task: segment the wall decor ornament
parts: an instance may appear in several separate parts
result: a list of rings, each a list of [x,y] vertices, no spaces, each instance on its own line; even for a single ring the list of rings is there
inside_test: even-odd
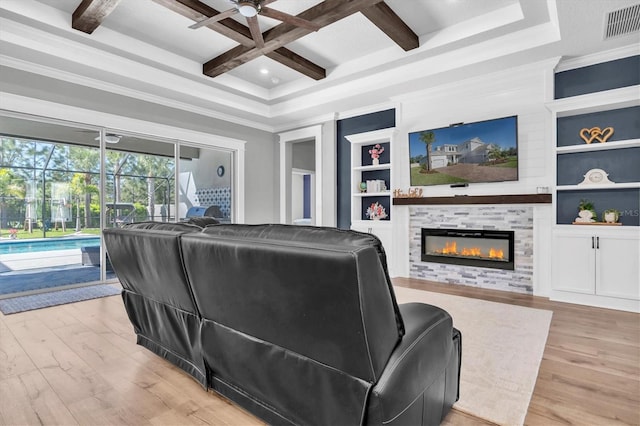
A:
[[[399,189],[395,189],[394,192],[394,197],[397,198],[421,198],[423,193],[423,189],[421,188],[409,188],[407,192],[402,191],[404,190]]]
[[[379,159],[380,155],[384,152],[384,146],[383,148],[380,144],[376,144],[368,151],[371,156],[373,165],[379,165]]]
[[[595,168],[588,171],[584,176],[584,180],[577,185],[594,185],[611,184],[616,183],[608,179],[608,174],[604,170]]]
[[[593,127],[591,128],[584,128],[580,130],[579,135],[587,144],[591,144],[595,140],[601,143],[605,143],[614,133],[614,127],[606,127],[604,130],[599,127]]]

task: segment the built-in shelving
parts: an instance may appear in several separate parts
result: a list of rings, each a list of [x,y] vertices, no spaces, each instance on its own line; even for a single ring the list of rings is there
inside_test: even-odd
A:
[[[632,140],[618,141],[607,143],[595,143],[580,145],[576,145],[559,147],[555,150],[559,154],[580,152],[599,151],[618,149],[628,148],[633,147],[640,147],[640,139],[634,139]]]
[[[385,191],[381,192],[373,192],[355,193],[351,195],[354,197],[389,197],[391,193],[390,191]]]
[[[560,185],[556,186],[556,191],[572,191],[576,190],[581,191],[588,191],[608,189],[610,190],[623,189],[636,188],[640,188],[640,182],[630,182],[626,183],[599,184],[595,185]]]
[[[553,130],[552,137],[554,149],[552,159],[556,173],[556,185],[554,189],[554,224],[552,228],[552,262],[551,299],[568,302],[640,312],[640,289],[638,282],[640,271],[637,261],[640,247],[640,230],[638,219],[638,207],[640,203],[640,169],[637,165],[640,157],[640,142],[637,125],[637,118],[640,105],[640,84],[557,99],[546,104],[552,115]],[[587,144],[580,136],[594,127],[615,129],[605,143],[597,141]],[[586,201],[591,202],[597,215],[596,223],[576,223],[580,204]],[[596,169],[603,169],[612,183],[579,184],[590,171]],[[599,64],[594,64],[590,70],[580,69],[578,73],[584,81],[571,82],[590,88],[587,73],[595,81],[602,78],[598,70]],[[617,210],[619,214],[618,224],[601,223],[605,210]],[[607,80],[613,88],[617,76],[612,74]]]

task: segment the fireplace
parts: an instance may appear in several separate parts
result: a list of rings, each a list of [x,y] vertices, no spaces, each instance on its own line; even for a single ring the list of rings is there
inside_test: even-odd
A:
[[[510,270],[514,270],[514,231],[482,230],[429,228],[422,228],[421,249],[421,260],[425,262],[432,262]]]

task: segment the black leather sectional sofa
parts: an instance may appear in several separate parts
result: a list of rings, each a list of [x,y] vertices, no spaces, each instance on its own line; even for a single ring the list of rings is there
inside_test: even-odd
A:
[[[330,425],[438,425],[458,398],[462,338],[448,313],[437,307],[419,303],[397,304],[388,273],[384,251],[379,240],[373,235],[329,228],[276,225],[215,225],[202,227],[187,223],[178,224],[146,222],[103,231],[106,247],[114,269],[122,285],[125,308],[136,332],[138,343],[183,369],[208,389],[215,390],[271,424]]]

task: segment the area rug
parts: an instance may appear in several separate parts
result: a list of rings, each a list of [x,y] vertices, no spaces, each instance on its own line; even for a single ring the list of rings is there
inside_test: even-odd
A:
[[[65,304],[92,299],[108,296],[117,295],[121,293],[121,288],[119,285],[105,284],[54,291],[38,294],[5,299],[0,300],[0,310],[3,314],[7,315],[37,309]]]
[[[536,380],[547,338],[552,315],[551,311],[491,302],[483,300],[398,287],[394,287],[398,303],[419,302],[441,307],[452,316],[454,324],[462,333],[462,364],[460,384],[460,400],[454,405],[454,409],[502,425],[523,425]]]

